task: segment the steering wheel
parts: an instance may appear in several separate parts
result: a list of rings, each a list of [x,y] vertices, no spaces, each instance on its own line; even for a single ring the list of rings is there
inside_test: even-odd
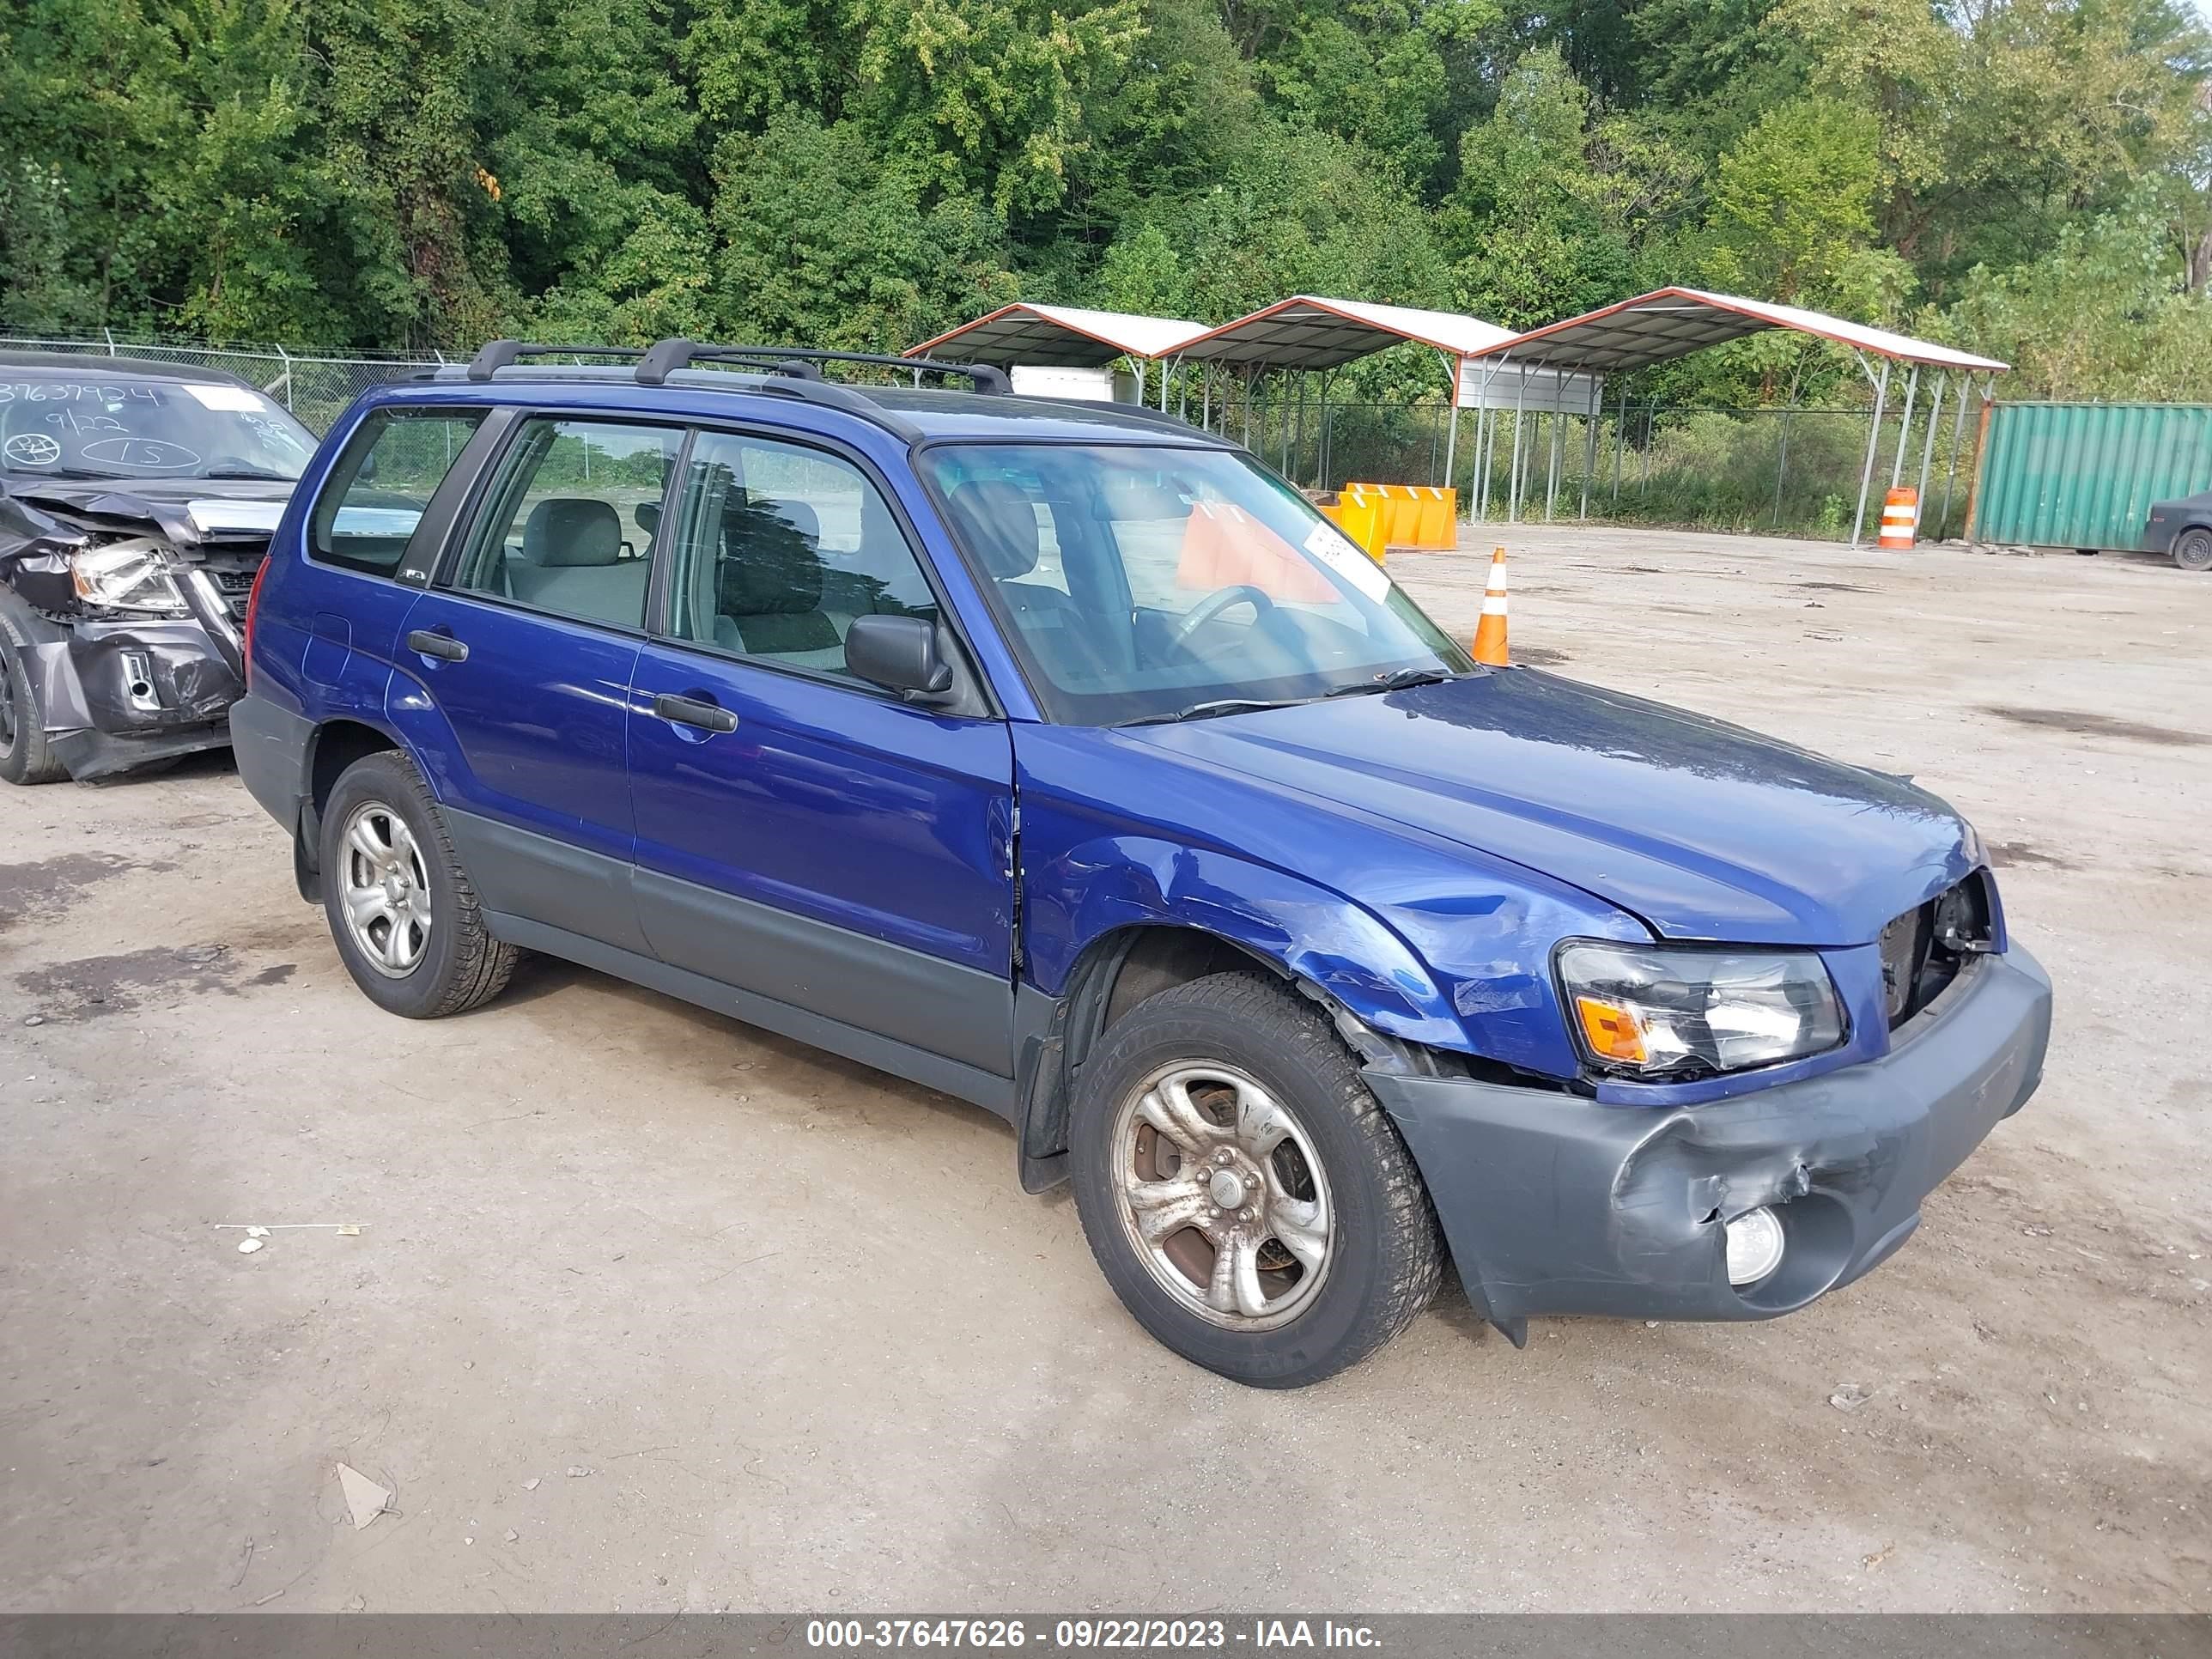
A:
[[[1273,600],[1261,588],[1249,584],[1237,584],[1221,589],[1196,605],[1176,627],[1169,641],[1171,646],[1181,648],[1198,631],[1237,604],[1249,601],[1260,613],[1273,609]]]

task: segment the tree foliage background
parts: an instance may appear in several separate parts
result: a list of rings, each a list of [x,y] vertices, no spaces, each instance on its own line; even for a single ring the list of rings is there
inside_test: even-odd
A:
[[[2013,395],[2212,398],[2212,46],[2194,11],[2172,0],[1573,0],[1539,9],[1498,0],[9,0],[0,12],[0,329],[377,347],[467,345],[496,333],[632,343],[672,332],[895,349],[1016,296],[1222,320],[1295,290],[1445,307],[1523,327],[1671,281],[1744,291],[1948,338],[2018,363]],[[1771,399],[1807,372],[1801,347],[1772,336],[1669,368],[1678,390],[1732,402]],[[1414,391],[1435,369],[1405,359],[1363,370],[1370,393]]]

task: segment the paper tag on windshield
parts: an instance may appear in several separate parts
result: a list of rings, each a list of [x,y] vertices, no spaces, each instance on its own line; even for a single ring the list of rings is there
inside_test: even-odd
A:
[[[205,408],[216,410],[247,413],[264,413],[269,406],[258,393],[243,387],[216,384],[188,383],[182,388]]]
[[[1325,520],[1316,524],[1303,544],[1304,549],[1349,582],[1367,599],[1382,604],[1389,591],[1390,580],[1376,563],[1330,522]]]

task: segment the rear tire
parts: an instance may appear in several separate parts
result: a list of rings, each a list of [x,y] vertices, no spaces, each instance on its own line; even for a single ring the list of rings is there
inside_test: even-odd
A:
[[[1171,988],[1144,1000],[1104,1033],[1079,1075],[1069,1127],[1074,1193],[1085,1231],[1101,1270],[1135,1319],[1161,1343],[1193,1362],[1246,1385],[1288,1389],[1317,1382],[1353,1364],[1403,1330],[1434,1297],[1445,1258],[1426,1188],[1396,1130],[1360,1078],[1358,1064],[1316,1003],[1256,973],[1224,973]]]
[[[2212,568],[2212,528],[2197,526],[2185,531],[2175,542],[2172,556],[2177,566],[2185,572],[2201,573]]]
[[[411,762],[394,750],[365,756],[341,775],[323,810],[320,859],[325,909],[341,958],[363,994],[387,1011],[410,1018],[441,1018],[477,1008],[506,988],[519,953],[488,933],[478,903],[430,792]]]
[[[69,775],[65,766],[52,754],[46,739],[43,711],[21,659],[20,651],[29,644],[15,618],[0,608],[0,780],[25,786],[58,781]]]

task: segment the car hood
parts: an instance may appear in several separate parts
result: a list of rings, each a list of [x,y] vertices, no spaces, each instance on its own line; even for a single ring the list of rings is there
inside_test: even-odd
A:
[[[1182,757],[1370,813],[1568,882],[1638,915],[1662,938],[1838,946],[1869,944],[1887,921],[1964,876],[1978,860],[1971,831],[1946,803],[1902,779],[1855,768],[1723,722],[1528,669],[1506,669],[1431,685],[1190,722],[1125,729],[1122,735]]]
[[[9,495],[47,511],[115,526],[133,522],[153,525],[177,544],[267,541],[295,486],[295,481],[253,479],[132,478],[88,479],[9,477],[6,483]]]

